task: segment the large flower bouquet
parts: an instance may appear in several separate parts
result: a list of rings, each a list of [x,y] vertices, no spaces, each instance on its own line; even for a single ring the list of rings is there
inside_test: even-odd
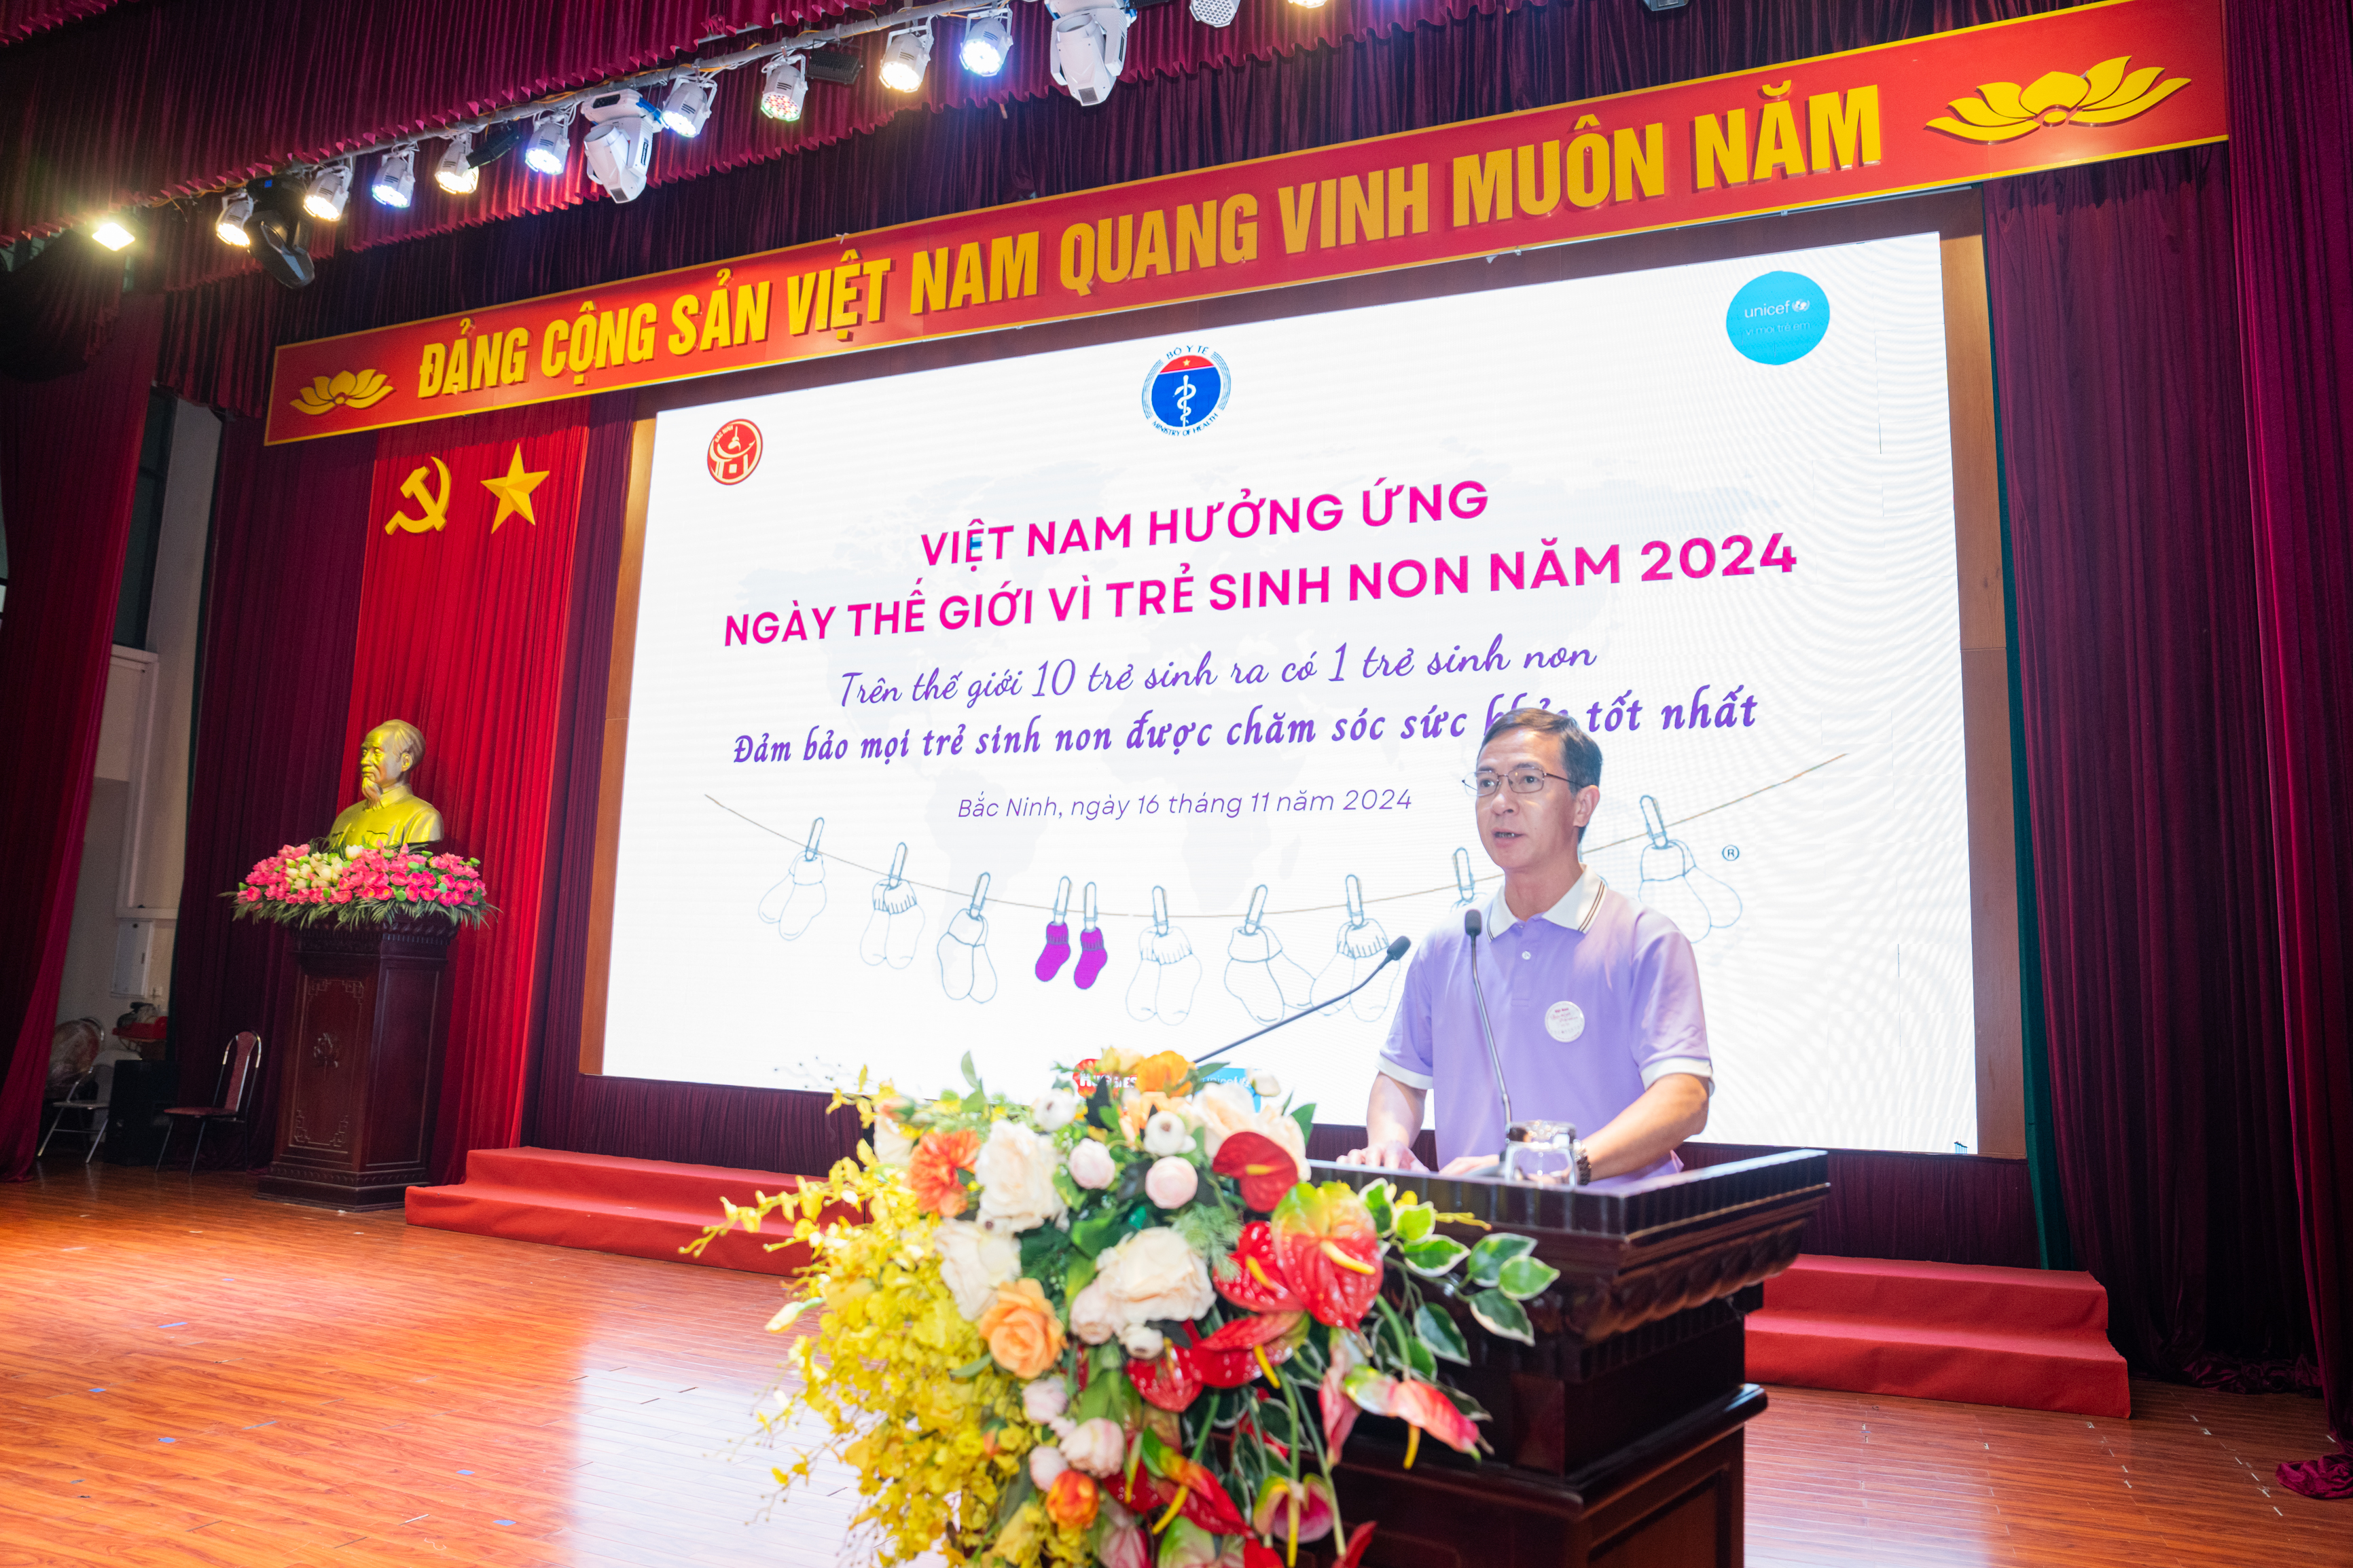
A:
[[[442,920],[462,926],[480,926],[496,911],[489,903],[478,860],[411,849],[364,849],[343,852],[311,850],[301,846],[285,846],[275,855],[258,862],[229,897],[235,917],[300,926],[322,925],[353,926],[406,924]]]
[[[1388,1184],[1310,1184],[1303,1150],[1313,1106],[1292,1110],[1265,1077],[1207,1083],[1181,1055],[1134,1059],[1107,1055],[1025,1105],[986,1091],[965,1058],[967,1091],[918,1103],[889,1089],[849,1094],[871,1135],[822,1182],[736,1208],[701,1241],[782,1212],[813,1258],[770,1330],[818,1315],[789,1352],[793,1380],[763,1406],[761,1424],[772,1443],[810,1415],[823,1435],[774,1476],[787,1487],[829,1453],[857,1470],[863,1504],[854,1524],[892,1564],[934,1550],[955,1563],[1271,1568],[1297,1563],[1303,1543],[1354,1568],[1374,1523],[1341,1519],[1332,1468],[1360,1412],[1403,1420],[1410,1466],[1424,1435],[1475,1458],[1483,1410],[1440,1377],[1440,1362],[1468,1363],[1467,1330],[1534,1342],[1523,1306],[1557,1278],[1522,1236],[1491,1235],[1468,1247],[1437,1230],[1444,1216]]]

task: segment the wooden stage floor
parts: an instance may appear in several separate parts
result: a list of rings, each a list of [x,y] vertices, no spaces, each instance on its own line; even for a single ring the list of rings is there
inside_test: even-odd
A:
[[[407,1227],[397,1215],[343,1215],[255,1201],[246,1180],[79,1165],[66,1158],[26,1184],[0,1186],[0,1565],[554,1565],[723,1568],[834,1563],[854,1500],[839,1470],[770,1513],[765,1457],[731,1451],[781,1349],[760,1327],[781,1298],[774,1279]],[[2131,1422],[1775,1388],[1748,1440],[1750,1564],[2353,1564],[2353,1503],[2314,1503],[2278,1489],[2271,1467],[2326,1447],[2317,1400],[2211,1394],[2136,1381]]]

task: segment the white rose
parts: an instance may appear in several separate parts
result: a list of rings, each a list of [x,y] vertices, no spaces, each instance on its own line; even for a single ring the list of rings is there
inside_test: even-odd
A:
[[[1038,1129],[1047,1132],[1056,1131],[1076,1119],[1081,1105],[1076,1096],[1067,1089],[1054,1089],[1040,1095],[1031,1104],[1031,1113]]]
[[[1011,1121],[998,1121],[976,1155],[974,1170],[981,1189],[979,1217],[983,1222],[1018,1233],[1060,1218],[1068,1207],[1052,1180],[1059,1160],[1051,1143],[1029,1129]]]
[[[1125,1324],[1119,1304],[1099,1279],[1083,1288],[1070,1304],[1069,1313],[1071,1332],[1086,1344],[1101,1344],[1110,1341]]]
[[[934,1245],[939,1256],[942,1279],[954,1296],[960,1313],[968,1321],[976,1319],[992,1302],[998,1286],[1013,1282],[1020,1274],[1019,1248],[1010,1237],[965,1220],[944,1221],[935,1232]]]
[[[1271,1101],[1282,1098],[1282,1087],[1280,1079],[1271,1071],[1262,1068],[1251,1070],[1248,1077],[1248,1083],[1262,1101]]]
[[[1191,1134],[1183,1119],[1173,1111],[1162,1110],[1153,1114],[1145,1124],[1143,1141],[1146,1152],[1158,1156],[1173,1155],[1191,1147]]]
[[[1063,1415],[1068,1405],[1068,1385],[1060,1375],[1052,1375],[1029,1382],[1023,1389],[1024,1415],[1032,1423],[1042,1426]]]
[[[1070,1153],[1068,1163],[1072,1179],[1082,1189],[1099,1190],[1107,1187],[1116,1176],[1116,1166],[1109,1151],[1103,1143],[1090,1139],[1080,1142]]]
[[[1206,1263],[1175,1230],[1165,1226],[1144,1229],[1105,1250],[1097,1259],[1097,1277],[1088,1289],[1106,1291],[1122,1326],[1155,1320],[1191,1321],[1205,1313],[1216,1300]]]
[[[1068,1465],[1098,1478],[1107,1477],[1123,1468],[1126,1439],[1119,1425],[1108,1419],[1098,1417],[1081,1424],[1061,1444],[1061,1456]]]
[[[1124,1328],[1120,1335],[1121,1343],[1130,1355],[1137,1360],[1151,1361],[1158,1359],[1166,1348],[1165,1337],[1160,1331],[1143,1323]]]
[[[891,1168],[904,1168],[910,1163],[916,1142],[897,1121],[887,1117],[877,1117],[870,1142],[880,1165]]]
[[[1056,1478],[1071,1467],[1064,1453],[1053,1446],[1041,1446],[1031,1450],[1029,1456],[1029,1470],[1033,1483],[1042,1491],[1051,1487]]]

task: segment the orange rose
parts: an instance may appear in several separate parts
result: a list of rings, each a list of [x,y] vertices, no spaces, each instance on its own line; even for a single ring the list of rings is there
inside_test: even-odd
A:
[[[1136,1064],[1134,1072],[1136,1089],[1145,1093],[1174,1090],[1183,1084],[1190,1075],[1192,1065],[1183,1055],[1173,1050],[1157,1053]]]
[[[922,1209],[950,1218],[959,1215],[966,1206],[968,1195],[957,1178],[960,1171],[973,1170],[981,1141],[976,1131],[965,1131],[925,1133],[918,1142],[908,1167],[908,1183]]]
[[[1099,1492],[1095,1479],[1074,1468],[1068,1468],[1059,1474],[1046,1493],[1044,1503],[1047,1513],[1058,1525],[1070,1530],[1084,1530],[1093,1523],[1099,1508]]]
[[[1025,1278],[1009,1286],[998,1287],[995,1300],[975,1324],[997,1362],[1014,1376],[1026,1380],[1039,1378],[1059,1361],[1065,1344],[1064,1332],[1037,1280]]]

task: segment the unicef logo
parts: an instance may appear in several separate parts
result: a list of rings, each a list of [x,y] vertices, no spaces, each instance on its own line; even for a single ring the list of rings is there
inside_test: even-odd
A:
[[[1231,374],[1223,357],[1207,347],[1182,346],[1162,357],[1147,378],[1142,401],[1148,419],[1164,434],[1190,436],[1214,422],[1225,406],[1231,389]]]
[[[1737,353],[1756,363],[1770,365],[1788,364],[1808,354],[1823,341],[1830,324],[1831,308],[1824,290],[1813,279],[1793,271],[1772,271],[1754,279],[1736,292],[1726,311],[1725,327],[1730,342]]]

